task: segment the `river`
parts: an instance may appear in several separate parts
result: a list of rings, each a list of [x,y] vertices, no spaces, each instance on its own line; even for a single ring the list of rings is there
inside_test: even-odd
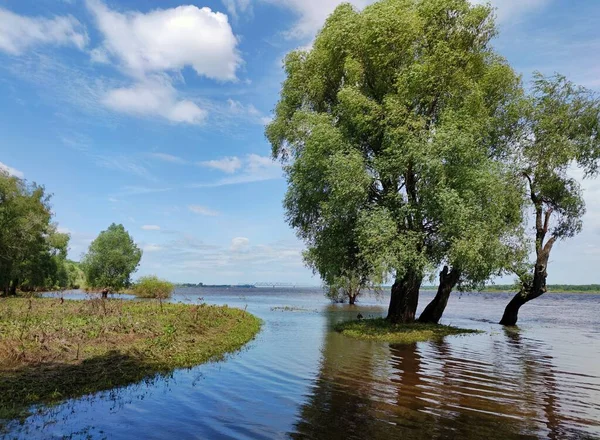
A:
[[[365,297],[358,307],[329,304],[318,289],[179,289],[172,300],[196,303],[201,297],[205,302],[245,308],[265,321],[261,333],[240,352],[227,359],[120,389],[70,401],[27,419],[23,424],[13,423],[7,438],[210,439],[274,439],[278,438],[317,439],[509,439],[514,438],[585,439],[600,438],[600,295],[547,294],[522,308],[519,331],[508,331],[496,324],[510,295],[497,293],[453,294],[442,323],[484,330],[481,334],[447,338],[443,341],[400,345],[352,340],[330,330],[337,321],[355,318],[359,311],[366,317],[383,315],[386,299]],[[420,309],[429,301],[434,292],[421,292]]]

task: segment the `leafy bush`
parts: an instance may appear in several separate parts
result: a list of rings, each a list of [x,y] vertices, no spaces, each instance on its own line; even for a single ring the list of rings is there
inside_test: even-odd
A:
[[[144,298],[150,298],[163,299],[170,298],[175,285],[167,281],[159,279],[157,276],[151,275],[153,276],[147,276],[141,277],[133,287],[133,292],[137,297]]]

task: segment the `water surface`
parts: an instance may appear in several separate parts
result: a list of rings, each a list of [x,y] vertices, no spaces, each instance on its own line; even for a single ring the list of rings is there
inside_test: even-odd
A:
[[[226,304],[246,309],[264,320],[263,331],[240,352],[219,363],[203,365],[132,386],[71,401],[27,419],[23,425],[13,424],[8,438],[45,438],[250,439],[297,438],[332,439],[428,439],[432,438],[491,439],[529,438],[570,439],[600,438],[600,295],[547,294],[522,309],[519,331],[507,331],[495,324],[510,296],[502,294],[452,294],[443,323],[484,330],[483,334],[447,338],[443,341],[401,345],[351,340],[330,330],[334,322],[355,318],[359,311],[366,316],[382,316],[386,299],[365,298],[358,307],[329,305],[319,289],[179,289],[174,301]],[[433,292],[422,292],[420,309],[431,299]]]

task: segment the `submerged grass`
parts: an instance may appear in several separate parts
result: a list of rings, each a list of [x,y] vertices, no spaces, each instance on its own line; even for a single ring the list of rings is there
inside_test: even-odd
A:
[[[349,321],[340,323],[335,326],[335,330],[347,336],[359,339],[404,344],[433,340],[438,340],[446,336],[479,333],[481,332],[477,330],[465,329],[445,325],[414,323],[412,324],[393,324],[382,318],[368,319]]]
[[[72,301],[57,299],[0,299],[0,423],[29,415],[33,405],[58,403],[63,400],[126,385],[180,368],[188,368],[207,361],[220,359],[227,353],[237,350],[254,337],[260,329],[261,320],[242,310],[201,304],[192,305],[96,299],[84,301]]]

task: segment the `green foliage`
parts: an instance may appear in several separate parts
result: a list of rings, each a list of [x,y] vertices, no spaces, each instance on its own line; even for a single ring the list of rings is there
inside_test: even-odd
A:
[[[372,287],[368,278],[356,271],[344,271],[341,275],[334,278],[326,285],[326,295],[333,303],[345,303],[347,300],[350,304],[354,304],[358,296],[362,294],[364,290]]]
[[[156,276],[145,276],[140,278],[133,286],[133,292],[137,297],[144,298],[166,299],[170,297],[175,287],[172,283],[160,279]]]
[[[0,171],[0,250],[0,292],[6,294],[10,290],[13,294],[17,289],[32,290],[47,288],[69,288],[66,258],[70,236],[59,232],[56,225],[52,223],[52,214],[50,206],[50,196],[46,194],[44,187],[23,180]]]
[[[439,340],[451,335],[463,335],[467,334],[480,333],[480,331],[469,329],[463,329],[455,327],[435,324],[426,324],[420,323],[408,324],[392,324],[387,320],[380,318],[375,319],[366,319],[354,321],[347,321],[340,323],[335,326],[335,330],[347,336],[358,339],[387,342],[398,344],[408,344],[422,341]]]
[[[142,252],[122,225],[111,224],[107,230],[101,232],[97,238],[91,243],[87,253],[82,259],[81,267],[85,274],[88,287],[94,289],[107,288],[114,292],[130,286],[130,278],[132,273],[136,271],[142,256]]]
[[[204,305],[165,304],[160,308],[151,302],[109,300],[67,301],[56,299],[3,299],[0,303],[0,402],[0,421],[29,415],[33,405],[58,403],[64,400],[135,383],[143,379],[150,380],[159,373],[168,373],[177,368],[189,368],[204,362],[221,359],[226,353],[237,350],[254,337],[262,325],[259,319],[241,310],[224,307]]]
[[[466,0],[382,0],[358,12],[347,4],[340,5],[328,19],[310,51],[295,51],[286,56],[286,77],[272,123],[265,129],[275,157],[284,161],[289,186],[284,203],[288,222],[307,244],[306,262],[329,284],[348,273],[378,284],[392,276],[401,277],[409,270],[421,274],[432,272],[443,263],[459,269],[463,288],[482,283],[490,277],[506,271],[524,255],[520,217],[524,192],[513,163],[507,160],[520,116],[521,82],[504,59],[495,54],[489,43],[495,32],[491,11],[487,6],[473,6]]]
[[[536,209],[541,209],[543,214],[550,211],[551,219],[547,233],[556,240],[571,237],[580,232],[582,227],[581,219],[586,210],[580,187],[577,181],[568,176],[569,167],[576,165],[583,169],[586,174],[591,175],[597,172],[600,153],[600,99],[593,93],[583,88],[577,87],[563,76],[545,77],[536,73],[532,93],[525,101],[520,136],[517,153],[524,175],[527,179],[532,203]]]

